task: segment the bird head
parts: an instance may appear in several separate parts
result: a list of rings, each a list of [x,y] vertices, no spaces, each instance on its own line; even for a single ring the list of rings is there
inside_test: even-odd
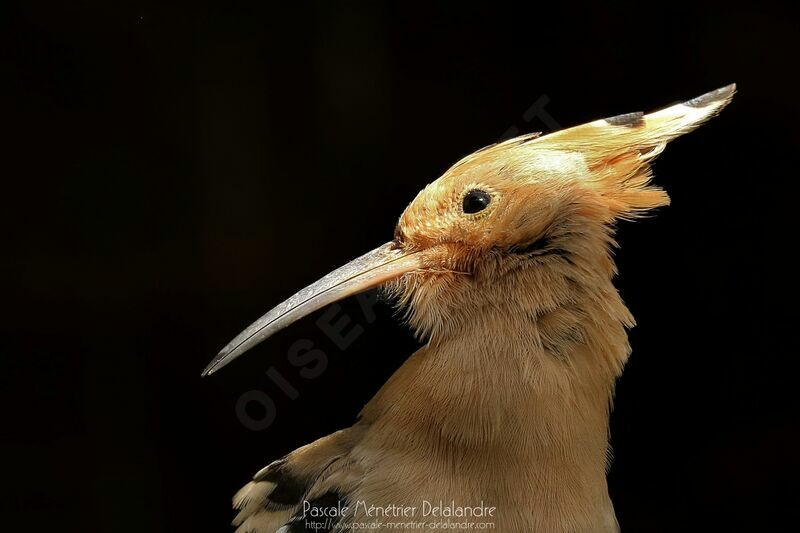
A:
[[[274,308],[231,341],[205,369],[204,375],[214,372],[256,344],[300,318],[328,304],[370,288],[382,286],[405,308],[411,324],[423,335],[436,335],[464,323],[481,308],[500,307],[518,297],[518,290],[525,286],[534,306],[546,307],[566,298],[576,277],[610,276],[615,269],[609,255],[615,221],[636,218],[670,202],[666,192],[651,183],[650,163],[672,139],[690,131],[720,111],[733,98],[734,84],[649,114],[631,113],[594,121],[547,135],[531,134],[488,146],[460,160],[420,192],[400,217],[393,240],[337,269]]]

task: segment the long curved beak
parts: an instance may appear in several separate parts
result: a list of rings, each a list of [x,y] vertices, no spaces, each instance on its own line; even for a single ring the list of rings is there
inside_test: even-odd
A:
[[[419,255],[415,253],[407,253],[395,248],[394,243],[389,242],[359,257],[328,274],[316,282],[301,290],[285,301],[274,308],[248,327],[225,346],[204,370],[201,376],[206,376],[215,372],[273,334],[305,316],[331,303],[374,287],[421,267]]]

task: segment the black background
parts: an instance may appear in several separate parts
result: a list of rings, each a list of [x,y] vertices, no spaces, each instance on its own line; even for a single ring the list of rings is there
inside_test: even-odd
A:
[[[269,307],[344,262],[390,239],[396,218],[418,190],[463,155],[496,140],[512,127],[522,132],[548,129],[538,117],[526,122],[522,114],[544,94],[549,114],[563,126],[630,111],[654,109],[736,81],[740,92],[723,114],[698,131],[671,144],[655,165],[657,179],[672,195],[673,205],[649,220],[621,226],[618,286],[640,325],[631,332],[634,354],[618,387],[611,435],[616,457],[608,481],[623,531],[783,530],[797,517],[798,439],[793,292],[798,134],[797,47],[798,11],[785,6],[643,4],[591,5],[528,2],[523,6],[444,4],[319,4],[249,7],[78,2],[69,8],[31,2],[4,9],[0,46],[3,73],[2,244],[3,314],[2,347],[2,529],[45,531],[228,531],[229,498],[257,469],[285,452],[353,422],[359,409],[415,348],[416,342],[384,303],[377,307],[377,318],[343,354],[308,317],[209,379],[198,374],[220,347]],[[248,430],[234,412],[238,397],[250,390],[261,390],[276,403],[276,421],[264,431]],[[324,375],[308,381],[286,359],[296,339],[308,339],[329,355]],[[272,366],[300,393],[293,402],[265,373]],[[354,321],[366,323],[356,300],[341,304]]]

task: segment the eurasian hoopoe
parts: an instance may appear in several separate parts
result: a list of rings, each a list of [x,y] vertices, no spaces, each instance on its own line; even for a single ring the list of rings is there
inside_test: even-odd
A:
[[[589,123],[543,136],[527,135],[486,147],[462,159],[418,195],[401,216],[393,240],[341,267],[280,304],[230,342],[203,372],[209,375],[282,328],[330,302],[381,285],[405,309],[408,322],[428,344],[412,355],[363,409],[356,424],[299,449],[263,468],[234,498],[238,532],[356,531],[372,524],[378,530],[410,528],[427,532],[478,520],[497,532],[618,531],[605,477],[608,460],[609,415],[614,385],[630,353],[626,330],[635,324],[612,282],[616,268],[611,255],[616,221],[636,218],[670,201],[665,191],[651,184],[650,163],[671,140],[695,128],[731,102],[734,84],[650,114],[631,113]],[[474,508],[493,509],[477,517]]]

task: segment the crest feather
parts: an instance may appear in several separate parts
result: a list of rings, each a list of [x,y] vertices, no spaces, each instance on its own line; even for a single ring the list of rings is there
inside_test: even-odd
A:
[[[720,112],[731,100],[737,89],[734,83],[681,103],[647,114],[639,112],[629,113],[591,122],[547,135],[535,141],[539,146],[581,153],[590,172],[588,178],[598,185],[615,216],[622,218],[635,218],[656,207],[668,205],[669,197],[660,187],[650,185],[652,175],[649,163],[658,156],[670,141],[695,129]]]

